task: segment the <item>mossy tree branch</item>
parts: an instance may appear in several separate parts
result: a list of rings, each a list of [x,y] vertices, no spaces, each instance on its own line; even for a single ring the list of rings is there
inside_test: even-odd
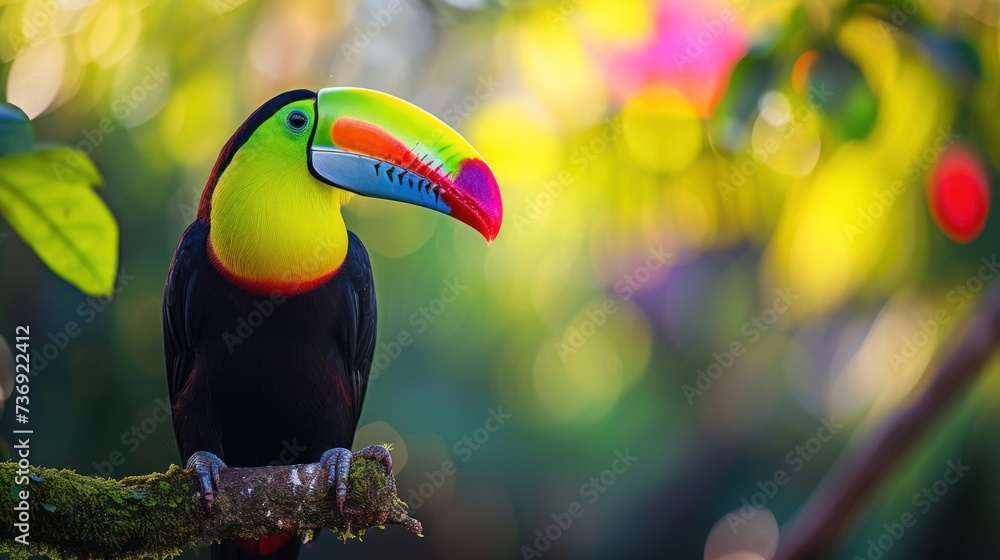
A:
[[[342,539],[358,537],[370,528],[396,523],[419,535],[422,530],[420,523],[408,515],[405,504],[397,497],[394,478],[380,463],[356,456],[352,462],[343,516],[339,511],[335,499],[326,494],[326,471],[318,464],[223,469],[212,513],[206,512],[193,470],[172,466],[166,472],[114,480],[83,476],[69,470],[31,467],[28,480],[17,480],[17,463],[0,463],[0,553],[9,553],[13,560],[25,559],[35,555],[47,555],[53,559],[88,558],[164,558],[204,541],[228,538],[251,538],[286,533],[310,535],[325,527],[337,531]],[[16,541],[21,489],[28,491],[28,546]]]

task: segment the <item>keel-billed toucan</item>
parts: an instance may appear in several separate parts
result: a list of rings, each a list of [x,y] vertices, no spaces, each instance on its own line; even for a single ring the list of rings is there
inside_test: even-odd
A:
[[[492,243],[502,223],[502,203],[495,177],[474,148],[456,132],[425,111],[387,94],[357,88],[288,91],[266,102],[241,125],[222,150],[204,190],[197,217],[179,240],[167,280],[163,304],[163,331],[174,428],[182,459],[198,473],[207,508],[211,508],[220,468],[320,462],[328,469],[329,494],[343,507],[353,440],[366,391],[376,337],[376,306],[370,261],[361,240],[346,229],[340,210],[355,194],[405,202],[443,212],[473,227]],[[247,541],[229,541],[213,545],[213,558],[296,558],[299,539],[287,535]],[[392,465],[385,449],[375,446],[359,452]]]

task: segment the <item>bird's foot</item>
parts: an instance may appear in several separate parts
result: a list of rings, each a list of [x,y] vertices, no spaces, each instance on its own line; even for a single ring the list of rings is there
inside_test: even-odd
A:
[[[186,463],[186,468],[194,468],[200,484],[203,498],[203,502],[208,512],[211,513],[214,502],[214,497],[215,491],[220,487],[219,474],[220,469],[227,468],[227,466],[219,457],[212,453],[205,451],[198,451],[191,455]]]
[[[391,475],[392,471],[392,461],[390,453],[383,445],[372,445],[353,453],[345,448],[334,448],[326,451],[320,458],[320,462],[327,471],[327,483],[328,493],[335,491],[335,495],[339,509],[342,515],[348,492],[347,484],[352,458],[357,457],[373,460],[383,464],[387,473]],[[392,478],[390,477],[391,484],[393,484],[392,491],[396,490]]]
[[[347,495],[347,480],[353,455],[350,450],[343,448],[333,448],[324,452],[320,459],[321,466],[327,471],[327,493],[335,492],[336,499],[340,513],[343,514],[343,510]]]
[[[394,478],[392,476],[392,460],[391,455],[388,449],[381,445],[371,445],[354,453],[355,456],[370,459],[382,463],[388,476],[391,486],[391,491],[395,492],[396,490]]]

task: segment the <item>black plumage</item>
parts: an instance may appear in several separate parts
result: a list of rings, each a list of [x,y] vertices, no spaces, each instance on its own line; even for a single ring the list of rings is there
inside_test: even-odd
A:
[[[197,451],[211,451],[232,468],[274,464],[315,462],[330,448],[351,448],[366,392],[376,333],[376,307],[369,256],[359,239],[350,232],[347,258],[335,274],[320,286],[302,294],[285,297],[250,293],[222,277],[210,260],[207,243],[210,224],[206,218],[200,218],[187,229],[177,247],[167,280],[163,302],[163,327],[169,388],[177,443],[184,461]],[[299,544],[292,538],[285,547],[292,558]],[[220,548],[219,555],[248,558],[255,555],[225,554]],[[287,557],[278,553],[267,558]]]

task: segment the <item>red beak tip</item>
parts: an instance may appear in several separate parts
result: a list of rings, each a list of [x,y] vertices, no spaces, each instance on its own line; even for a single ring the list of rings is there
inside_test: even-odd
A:
[[[492,172],[486,164],[481,159],[469,159],[462,163],[455,181],[455,186],[462,191],[471,202],[467,204],[476,208],[466,208],[472,216],[458,217],[479,231],[490,245],[496,239],[502,223],[503,209],[502,200],[498,184]]]

